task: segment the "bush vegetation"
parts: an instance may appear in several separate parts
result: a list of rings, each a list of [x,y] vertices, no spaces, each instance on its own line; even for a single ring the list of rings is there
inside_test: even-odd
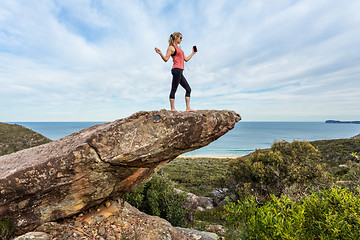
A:
[[[232,176],[236,183],[235,188],[237,202],[230,202],[226,205],[227,223],[238,231],[244,239],[359,239],[360,217],[359,213],[360,207],[359,189],[360,169],[358,154],[353,151],[359,151],[359,139],[339,139],[341,140],[318,141],[314,143],[294,141],[290,143],[286,142],[275,142],[269,150],[257,150],[249,156],[237,159],[230,164]]]
[[[276,197],[272,194],[270,200],[262,206],[259,206],[254,196],[247,198],[243,201],[233,202],[228,203],[226,207],[227,221],[231,226],[239,230],[243,239],[345,239],[360,239],[360,203],[359,192],[354,193],[349,191],[349,189],[336,187],[329,190],[323,190],[302,198],[301,201],[292,200],[287,196]]]
[[[351,153],[355,152],[360,153],[360,139],[336,139],[332,140],[324,140],[314,141],[310,143],[318,149],[321,154],[322,158],[322,162],[326,163],[330,168],[337,167],[342,164],[346,164],[349,161],[353,161],[355,160]]]
[[[8,219],[4,219],[0,220],[0,239],[5,240],[10,239],[14,231],[14,226],[11,220],[12,219],[6,218]]]
[[[186,225],[187,221],[186,220],[187,214],[190,214],[190,209],[186,207],[185,201],[187,195],[177,192],[173,183],[165,178],[159,175],[154,175],[150,181],[125,195],[123,197],[124,200],[129,202],[131,205],[144,212],[148,214],[158,216],[167,220],[175,226],[182,226]]]
[[[239,199],[253,195],[258,202],[265,202],[269,199],[271,194],[279,197],[283,194],[289,194],[293,197],[300,197],[327,185],[328,177],[326,173],[326,165],[320,162],[321,156],[318,150],[308,142],[304,141],[297,141],[295,140],[291,143],[284,141],[275,142],[269,151],[258,150],[253,153],[247,158],[240,158],[233,161],[230,165],[232,177],[237,184],[235,193]]]
[[[211,196],[211,191],[215,188],[222,186],[227,186],[225,182],[229,179],[229,159],[209,158],[191,158],[181,157],[164,166],[154,175],[150,181],[122,197],[132,205],[147,214],[159,216],[167,220],[175,226],[187,226],[196,227],[193,223],[194,214],[195,210],[186,204],[186,193],[180,193],[173,189],[180,189],[186,192],[191,192],[200,196]],[[197,218],[206,218],[210,221],[215,222],[220,216],[224,216],[224,212],[214,209],[214,212],[208,213],[212,216],[205,217],[208,211],[204,211],[204,216]],[[225,224],[225,217],[220,221]]]
[[[176,187],[189,192],[204,196],[208,196],[215,187],[224,187],[232,189],[235,201],[230,202],[226,205],[202,212],[196,211],[194,222],[187,222],[186,213],[176,216],[183,218],[180,223],[206,231],[209,224],[222,224],[228,229],[224,239],[349,239],[357,237],[356,233],[359,229],[359,191],[360,167],[358,153],[359,142],[355,139],[349,139],[349,145],[347,140],[338,140],[318,141],[314,144],[304,141],[295,141],[291,143],[283,141],[275,142],[270,149],[258,150],[247,156],[236,159],[179,158],[164,166],[158,173],[162,176],[155,175],[153,181],[160,177],[163,185],[171,188]],[[151,206],[160,206],[160,203],[151,205],[145,201],[150,201],[147,191],[140,190],[142,197],[137,195],[138,200],[130,203],[136,206],[140,203],[147,208],[138,208],[152,215]],[[339,163],[344,164],[346,170],[338,171],[339,167]],[[165,191],[160,188],[156,189],[152,191]],[[150,180],[144,188],[152,184]],[[182,198],[179,202],[178,206],[182,206]],[[167,219],[165,215],[154,212]],[[335,153],[340,150],[341,154]]]

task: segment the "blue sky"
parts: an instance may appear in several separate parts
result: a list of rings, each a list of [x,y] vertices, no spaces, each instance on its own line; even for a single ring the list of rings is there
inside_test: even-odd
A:
[[[192,89],[192,109],[229,109],[239,112],[245,121],[323,121],[327,119],[350,120],[360,120],[360,13],[360,1],[356,0],[253,1],[205,1],[183,0],[179,1],[157,0],[148,1],[82,0],[1,0],[0,8],[0,121],[110,121],[128,116],[138,111],[149,110],[169,109],[168,99],[171,82],[171,61],[164,63],[154,50],[156,46],[166,53],[169,35],[176,30],[183,34],[182,48],[186,55],[190,54],[192,45],[197,45],[199,52],[186,65],[184,73]],[[185,110],[184,96],[185,92],[180,86],[175,97],[177,110]]]

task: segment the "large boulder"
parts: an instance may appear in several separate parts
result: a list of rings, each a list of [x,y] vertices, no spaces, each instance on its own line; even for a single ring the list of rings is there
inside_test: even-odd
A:
[[[207,145],[233,128],[236,122],[241,120],[241,116],[232,111],[226,111],[206,110],[193,113],[183,113],[161,110],[162,111],[138,112],[127,118],[104,124],[91,127],[61,139],[43,145],[0,157],[0,219],[11,218],[20,233],[33,229],[43,223],[71,216],[98,204],[111,197],[123,195],[150,179],[157,169],[181,154]]]

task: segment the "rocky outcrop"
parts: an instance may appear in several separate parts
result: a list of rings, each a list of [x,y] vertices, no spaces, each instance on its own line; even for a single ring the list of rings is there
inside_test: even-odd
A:
[[[194,209],[195,210],[203,211],[206,209],[211,209],[214,207],[213,200],[209,197],[198,196],[192,193],[186,193],[187,196],[185,201],[186,207],[190,207]],[[176,192],[180,194],[183,193],[185,192],[179,189],[175,189]]]
[[[148,215],[140,211],[121,199],[108,201],[100,206],[90,209],[84,213],[75,216],[71,218],[58,222],[51,222],[45,223],[38,227],[36,231],[19,237],[14,240],[23,240],[27,237],[34,236],[38,237],[42,236],[42,239],[121,239],[154,240],[214,240],[218,239],[217,235],[213,233],[197,231],[197,230],[174,227],[167,221],[158,217]]]
[[[38,240],[51,240],[51,236],[49,234],[42,232],[31,232],[27,233],[21,236],[15,238],[14,240],[33,240],[31,239]]]
[[[207,145],[229,131],[241,117],[233,111],[221,111],[209,110],[192,113],[179,113],[163,110],[148,112],[139,112],[127,118],[85,129],[64,138],[43,145],[0,157],[0,218],[11,218],[19,230],[24,232],[33,229],[43,223],[71,216],[100,203],[109,198],[122,195],[147,181],[156,171],[160,167],[185,152],[193,150]]]

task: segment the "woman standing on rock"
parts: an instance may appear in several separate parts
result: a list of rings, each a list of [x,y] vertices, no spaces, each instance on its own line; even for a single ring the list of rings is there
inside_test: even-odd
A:
[[[186,111],[189,112],[197,111],[190,108],[190,97],[191,89],[187,81],[183,75],[184,65],[184,61],[188,62],[197,51],[195,45],[191,54],[187,57],[185,57],[184,53],[178,45],[182,42],[182,34],[178,32],[175,32],[169,36],[169,45],[165,57],[162,53],[158,48],[155,48],[156,54],[157,52],[166,63],[171,56],[173,59],[172,76],[173,74],[172,85],[170,95],[170,105],[172,111],[176,111],[175,106],[175,94],[179,84],[186,90],[185,98],[186,106]]]

